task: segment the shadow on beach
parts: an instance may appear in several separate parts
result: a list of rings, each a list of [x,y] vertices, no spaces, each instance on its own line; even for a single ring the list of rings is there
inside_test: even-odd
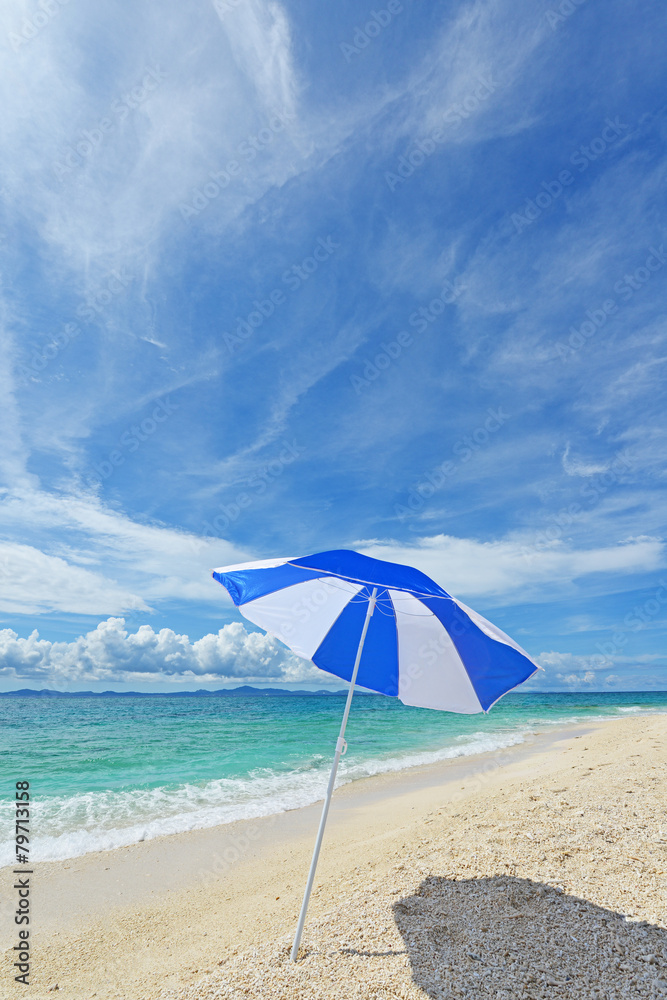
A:
[[[644,922],[628,922],[623,915],[529,879],[506,876],[460,880],[432,876],[424,880],[415,894],[397,901],[393,907],[396,924],[405,943],[415,984],[436,1000],[454,995],[550,997],[567,996],[615,998],[667,996],[667,930]]]

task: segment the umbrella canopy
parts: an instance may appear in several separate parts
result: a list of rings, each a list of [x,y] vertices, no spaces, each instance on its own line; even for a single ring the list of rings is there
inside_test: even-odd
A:
[[[349,682],[372,588],[377,590],[375,610],[369,625],[355,682],[373,691],[398,698],[407,705],[466,713],[486,711],[504,694],[521,683],[539,669],[524,650],[497,627],[456,599],[418,569],[371,558],[351,550],[334,550],[299,558],[247,563],[218,569],[212,575],[224,586],[244,616],[285,643],[294,652],[322,669]]]
[[[240,564],[215,570],[212,575],[226,588],[243,616],[283,641],[296,654],[315,663],[319,668],[351,682],[345,707],[291,956],[296,961],[340,757],[347,747],[344,736],[355,683],[382,694],[395,696],[408,705],[466,713],[486,711],[503,695],[540,669],[512,639],[470,608],[457,601],[426,575],[407,566],[374,559],[350,550],[334,550],[298,558]]]

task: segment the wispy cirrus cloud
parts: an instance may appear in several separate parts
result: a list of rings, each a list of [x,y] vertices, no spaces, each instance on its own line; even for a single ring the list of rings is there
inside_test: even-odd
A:
[[[609,463],[603,464],[587,463],[581,459],[574,457],[570,457],[571,446],[568,441],[562,457],[562,462],[563,468],[567,475],[571,476],[588,477],[604,473],[609,467]]]

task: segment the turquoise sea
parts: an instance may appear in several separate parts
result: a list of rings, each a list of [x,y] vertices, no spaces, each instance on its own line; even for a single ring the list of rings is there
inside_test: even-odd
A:
[[[27,779],[32,787],[31,860],[61,859],[158,836],[272,813],[309,804],[323,797],[344,704],[344,695],[290,696],[251,694],[230,696],[0,697],[0,764],[3,777],[2,830],[11,831],[14,782]],[[580,694],[527,694],[512,692],[486,715],[466,716],[406,707],[393,698],[356,693],[346,735],[350,749],[341,761],[339,784],[382,772],[396,771],[410,766],[507,747],[522,742],[528,734],[551,727],[641,713],[667,713],[667,692]],[[14,862],[13,841],[0,843],[0,866]]]

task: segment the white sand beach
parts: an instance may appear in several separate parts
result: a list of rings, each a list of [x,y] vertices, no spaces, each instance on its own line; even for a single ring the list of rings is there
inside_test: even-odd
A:
[[[298,964],[288,958],[318,820],[319,805],[267,818],[153,840],[122,849],[34,866],[31,986],[19,987],[7,973],[10,951],[5,952],[4,996],[119,998],[126,1000],[196,1000],[249,997],[303,998],[546,997],[653,997],[667,994],[667,716],[655,714],[538,735],[520,747],[355,782],[335,794]],[[2,869],[3,948],[11,949],[11,870]]]

